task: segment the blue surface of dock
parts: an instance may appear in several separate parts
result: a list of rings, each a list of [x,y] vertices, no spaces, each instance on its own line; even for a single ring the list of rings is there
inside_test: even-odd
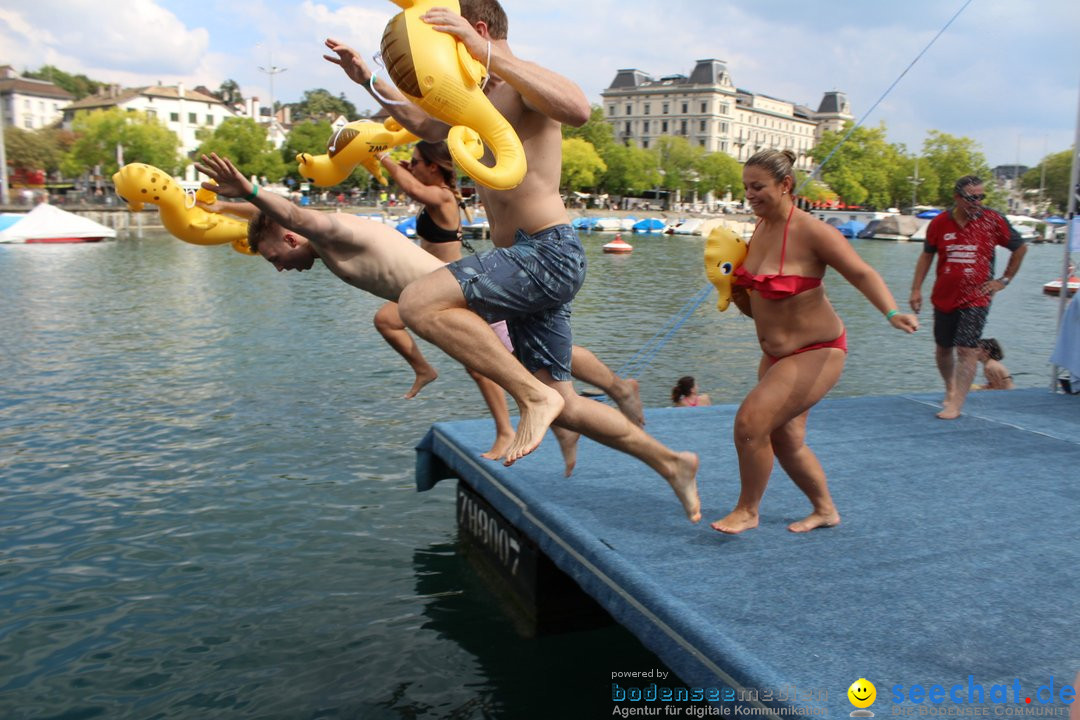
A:
[[[739,478],[731,437],[735,405],[647,411],[647,430],[670,447],[699,452],[703,522],[691,526],[668,485],[637,460],[582,438],[575,475],[564,479],[557,444],[550,435],[534,454],[507,468],[478,456],[491,445],[490,420],[435,424],[419,448],[416,484],[424,491],[446,476],[456,476],[479,493],[680,676],[661,685],[703,689],[716,706],[748,707],[780,717],[798,713],[840,718],[853,710],[846,691],[860,677],[875,683],[875,714],[916,714],[920,708],[943,713],[986,707],[990,715],[1033,708],[1063,714],[1080,665],[1080,493],[1076,477],[1080,451],[1080,398],[1036,390],[972,393],[960,420],[936,420],[941,394],[826,399],[810,414],[808,442],[824,466],[843,521],[839,526],[796,536],[785,525],[808,514],[807,500],[777,465],[763,503],[760,527],[736,537],[711,531],[708,521],[724,516],[738,498]],[[613,686],[613,706],[660,706],[659,700],[618,701],[618,693],[633,688],[648,691],[653,680],[629,680]]]

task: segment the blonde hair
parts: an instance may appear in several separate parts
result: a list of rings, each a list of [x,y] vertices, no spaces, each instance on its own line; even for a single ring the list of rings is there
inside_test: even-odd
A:
[[[745,162],[744,167],[759,167],[763,169],[778,183],[782,183],[785,178],[791,176],[793,189],[795,185],[795,179],[794,165],[797,159],[795,154],[790,150],[765,149],[756,153]]]

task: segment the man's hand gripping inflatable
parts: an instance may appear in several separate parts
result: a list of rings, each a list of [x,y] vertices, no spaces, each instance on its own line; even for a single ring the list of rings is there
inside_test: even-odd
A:
[[[314,156],[306,153],[296,155],[299,174],[320,186],[331,186],[343,182],[357,165],[361,165],[371,173],[381,185],[388,185],[377,155],[392,148],[418,140],[416,136],[406,130],[392,117],[382,123],[366,120],[352,122],[335,132],[327,142],[328,154]]]
[[[141,211],[145,203],[158,205],[163,226],[175,237],[189,243],[200,245],[216,245],[230,243],[235,251],[253,255],[247,243],[248,222],[223,215],[209,212],[189,202],[187,194],[173,180],[168,174],[155,167],[141,163],[132,163],[122,167],[112,177],[117,195],[126,202],[130,211],[135,212]],[[216,200],[216,194],[201,187],[193,199],[211,205]]]
[[[498,190],[513,189],[523,180],[526,170],[524,149],[516,133],[509,123],[494,107],[483,92],[482,83],[487,73],[486,65],[472,56],[463,44],[452,35],[435,29],[421,18],[434,7],[445,7],[459,14],[460,6],[457,0],[391,0],[404,10],[388,22],[381,43],[382,58],[393,82],[404,95],[430,115],[451,126],[447,138],[448,147],[454,159],[470,177],[484,186]],[[493,154],[497,163],[491,168],[480,162],[485,144]]]
[[[704,256],[705,271],[709,280],[718,290],[718,299],[717,306],[720,311],[726,310],[731,300],[732,292],[732,282],[735,269],[742,265],[747,253],[748,247],[746,242],[730,229],[719,226],[711,231],[706,241]]]

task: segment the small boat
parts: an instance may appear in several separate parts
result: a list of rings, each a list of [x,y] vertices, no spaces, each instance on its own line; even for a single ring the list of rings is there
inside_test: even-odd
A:
[[[1043,284],[1043,293],[1054,296],[1059,296],[1061,291],[1062,285],[1061,277],[1054,280]],[[1067,289],[1067,296],[1071,296],[1075,294],[1080,287],[1080,277],[1074,276],[1069,277]]]
[[[666,222],[660,218],[648,218],[635,222],[632,226],[632,232],[637,233],[663,233],[666,227]]]
[[[617,254],[627,254],[633,252],[633,246],[623,240],[620,234],[616,234],[615,238],[611,241],[603,245],[602,249],[604,253]]]
[[[95,242],[116,237],[115,230],[84,217],[66,211],[43,202],[26,214],[0,231],[0,243],[26,244],[35,243],[72,243]]]

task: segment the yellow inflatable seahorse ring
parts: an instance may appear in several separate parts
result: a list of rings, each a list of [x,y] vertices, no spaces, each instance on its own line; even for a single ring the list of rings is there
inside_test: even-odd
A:
[[[432,7],[444,7],[460,13],[458,0],[391,0],[404,10],[387,23],[381,45],[382,58],[394,83],[401,92],[430,115],[450,125],[447,142],[454,160],[478,183],[496,190],[508,190],[520,184],[526,173],[526,161],[523,146],[512,126],[494,107],[483,91],[481,83],[488,72],[483,63],[476,60],[454,36],[436,30],[420,18]],[[494,155],[495,165],[490,167],[480,162],[483,149],[477,141],[477,136]]]
[[[396,120],[390,118],[382,123],[366,120],[355,121],[334,132],[327,143],[327,154],[314,156],[306,153],[296,155],[299,174],[320,186],[331,186],[343,182],[357,165],[361,165],[371,173],[381,185],[387,185],[387,180],[376,155],[395,147],[420,139],[403,128]]]
[[[113,177],[116,192],[132,212],[141,211],[145,203],[157,205],[164,228],[175,237],[186,242],[199,245],[216,245],[230,243],[235,250],[247,254],[253,254],[247,244],[247,222],[220,214],[211,213],[190,203],[184,190],[166,173],[155,167],[141,163],[132,163],[122,167]],[[199,201],[213,203],[217,194],[201,188],[195,196]]]
[[[719,225],[711,231],[706,241],[704,256],[705,271],[709,281],[718,289],[718,299],[717,306],[720,311],[726,310],[731,300],[733,275],[736,268],[742,265],[748,250],[747,243],[731,230]]]

